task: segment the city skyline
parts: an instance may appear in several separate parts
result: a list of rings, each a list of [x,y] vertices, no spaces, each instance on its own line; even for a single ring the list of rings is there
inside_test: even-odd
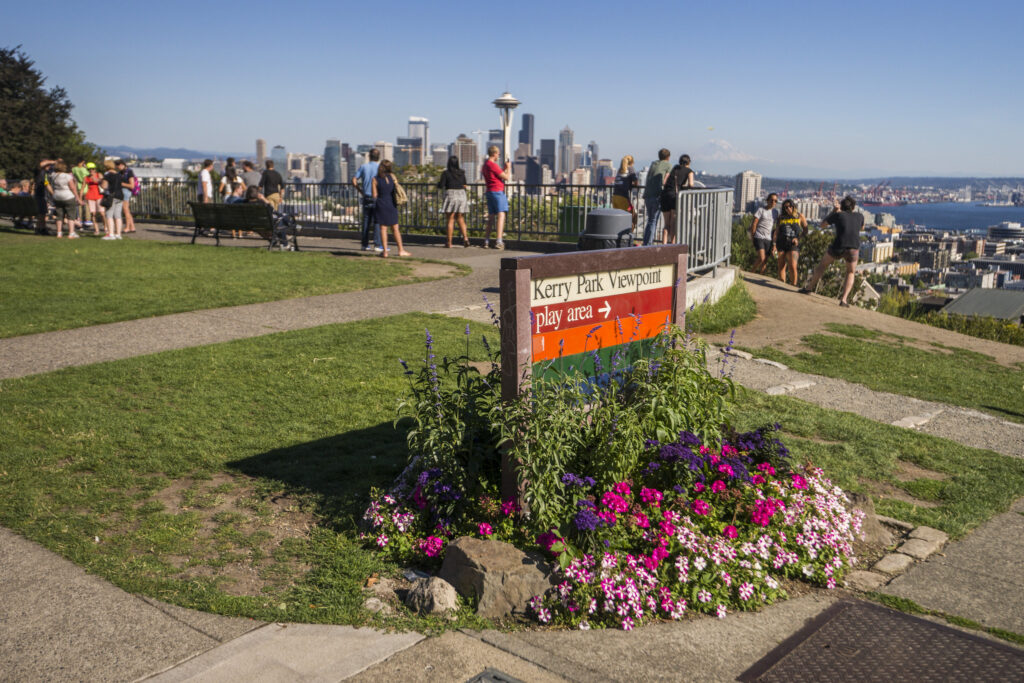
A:
[[[403,2],[389,4],[387,39],[380,50],[350,27],[379,23],[382,9],[307,2],[281,7],[256,0],[243,11],[189,2],[138,7],[113,17],[83,13],[73,22],[34,22],[27,4],[5,10],[6,25],[19,28],[4,44],[21,46],[53,86],[65,87],[76,109],[71,113],[90,141],[103,145],[183,147],[225,152],[250,149],[255,138],[307,152],[322,150],[326,138],[360,143],[396,139],[414,115],[430,119],[430,142],[451,143],[458,134],[497,128],[497,112],[489,102],[507,87],[535,117],[534,140],[555,138],[567,122],[579,141],[598,140],[604,157],[615,160],[628,153],[644,164],[662,147],[693,156],[695,169],[728,174],[749,168],[771,176],[847,178],[896,175],[995,176],[1024,174],[1017,150],[1024,148],[1024,131],[1018,121],[1024,95],[1012,86],[1009,67],[1018,62],[1016,30],[1024,23],[1024,8],[1012,2],[990,1],[967,6],[866,2],[852,9],[792,1],[765,10],[764,6],[689,7],[655,3],[624,16],[613,3],[520,4],[506,16],[500,9],[460,3],[442,12]],[[115,81],[87,55],[89,35],[115,35],[127,65]],[[558,39],[568,27],[606,50],[588,67],[574,48]],[[432,38],[450,27],[453,16],[468,16],[477,27],[455,43]],[[255,91],[246,66],[235,79],[225,77],[224,56],[260,65]],[[336,54],[366,44],[367,67]],[[683,54],[675,71],[663,59],[654,69],[647,54]],[[681,34],[652,35],[652,17],[657,25],[686,27]],[[502,51],[500,42],[521,24],[514,52]],[[288,57],[270,58],[268,44],[290,44]],[[447,62],[458,68],[423,71],[417,64]],[[557,75],[562,64],[579,65],[569,78]],[[55,0],[53,12],[80,7]],[[628,59],[613,58],[626,40]],[[497,33],[483,30],[488,26],[508,26]]]

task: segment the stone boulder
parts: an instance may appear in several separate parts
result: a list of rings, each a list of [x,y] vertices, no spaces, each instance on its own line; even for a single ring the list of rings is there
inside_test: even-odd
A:
[[[890,547],[894,542],[894,538],[892,533],[878,521],[872,499],[869,495],[858,493],[848,493],[853,509],[860,509],[865,515],[862,526],[862,532],[866,543],[871,546]]]
[[[461,536],[448,546],[439,576],[450,582],[461,595],[478,599],[477,615],[487,618],[500,618],[514,612],[521,613],[525,611],[528,601],[536,595],[544,594],[554,583],[552,568],[540,554],[524,552],[507,543]]]
[[[458,597],[454,587],[448,582],[438,577],[430,577],[423,579],[417,579],[405,599],[405,604],[412,610],[421,614],[439,614],[457,609],[458,603]]]

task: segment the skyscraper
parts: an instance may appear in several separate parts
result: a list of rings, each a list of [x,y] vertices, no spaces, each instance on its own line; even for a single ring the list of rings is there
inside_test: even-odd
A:
[[[553,171],[556,167],[556,141],[553,139],[540,139],[539,161],[542,166],[547,166],[549,170]]]
[[[573,140],[574,132],[567,126],[559,132],[558,145],[558,149],[559,153],[557,170],[559,174],[569,175],[575,168],[574,163],[575,161],[573,147],[574,147]]]
[[[378,141],[372,146],[380,152],[380,161],[387,160],[394,162],[394,145],[384,141]]]
[[[589,166],[594,166],[600,158],[598,142],[591,140],[587,146],[587,151],[589,159]]]
[[[750,211],[753,205],[761,192],[762,175],[750,170],[735,175],[734,212],[739,213]]]
[[[263,139],[256,139],[256,153],[257,165],[262,166],[267,157],[266,154],[266,141]]]
[[[323,183],[328,184],[340,184],[344,181],[341,174],[341,144],[339,140],[335,139],[327,139],[325,147],[323,161]]]
[[[286,148],[280,145],[272,147],[270,158],[274,163],[276,169],[286,181],[288,179],[289,171],[288,154]]]
[[[478,157],[477,142],[464,134],[460,134],[450,148],[450,154],[458,158],[460,166],[465,173],[469,182],[476,182],[479,178]]]
[[[499,161],[503,162],[507,155],[503,147],[504,144],[503,139],[503,129],[490,129],[488,132],[488,140],[487,149],[491,146],[495,146],[499,148]]]
[[[528,144],[528,149],[527,156],[533,156],[534,140],[534,114],[524,113],[522,117],[521,129],[519,133],[518,142],[521,144]]]
[[[394,161],[396,166],[419,165],[423,163],[423,140],[418,137],[397,137],[394,155]]]
[[[429,120],[423,117],[409,116],[407,138],[419,138],[421,142],[420,160],[427,156],[430,150],[429,129]]]

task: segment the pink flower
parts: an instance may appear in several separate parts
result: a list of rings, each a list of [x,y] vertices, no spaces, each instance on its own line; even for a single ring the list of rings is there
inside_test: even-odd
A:
[[[519,511],[519,507],[518,502],[513,499],[510,499],[502,502],[501,507],[502,514],[509,516]]]
[[[493,534],[493,529],[489,523],[483,522],[478,525],[478,529],[479,533],[483,536],[488,536]]]
[[[611,492],[606,492],[602,498],[602,505],[616,512],[621,513],[626,512],[629,508],[628,502],[621,496]]]
[[[623,496],[627,496],[631,494],[631,490],[630,486],[628,482],[623,481],[617,483],[613,486],[613,490],[617,493]]]
[[[380,548],[384,548],[388,544],[389,540],[388,536],[384,534],[380,534],[375,541]]]
[[[557,535],[549,531],[541,534],[536,538],[536,543],[541,546],[546,550],[550,550],[551,548],[559,539]]]
[[[422,494],[422,487],[417,486],[412,495],[413,503],[418,509],[423,510],[428,507],[428,502]]]
[[[723,530],[722,534],[726,537],[732,539],[737,538],[738,534],[737,528],[732,525],[727,525]]]
[[[443,547],[443,540],[435,536],[431,536],[420,541],[418,545],[419,549],[429,557],[434,557],[438,555]]]
[[[661,530],[664,534],[668,536],[672,536],[675,534],[676,528],[671,522],[665,521],[659,524]]]
[[[652,552],[652,557],[659,561],[663,560],[669,556],[669,552],[662,546],[654,548]]]
[[[641,512],[637,512],[634,516],[637,526],[645,529],[650,527],[650,523],[649,520],[645,514]]]
[[[697,499],[691,503],[691,508],[694,513],[700,515],[706,515],[710,512],[711,508],[709,504],[705,501],[701,499]]]
[[[702,482],[698,482],[694,484],[694,488],[695,492],[700,493],[704,491],[705,490],[705,486]]]
[[[699,451],[701,455],[705,455],[709,453],[711,451],[704,445],[699,446]]]
[[[757,469],[763,472],[768,475],[774,475],[776,472],[774,468],[771,464],[767,463],[762,463],[757,465]]]
[[[726,490],[726,486],[724,482],[720,480],[717,480],[712,483],[711,487],[711,491],[715,493],[720,493]]]
[[[640,496],[643,501],[655,507],[658,507],[660,502],[663,498],[663,494],[659,490],[646,488],[642,488]]]
[[[756,474],[751,477],[751,482],[755,485],[759,485],[763,484],[766,480],[761,474]]]
[[[613,512],[605,510],[597,512],[597,516],[603,521],[610,526],[616,525],[617,521],[617,516]]]
[[[643,559],[644,566],[650,571],[654,572],[657,568],[659,563],[657,559],[652,556],[651,557],[645,556]]]
[[[721,449],[722,455],[734,455],[738,452],[735,448],[728,444],[724,444]]]
[[[800,490],[807,490],[807,483],[805,479],[801,476],[797,474],[792,474],[791,476],[793,487]]]
[[[729,465],[724,463],[718,466],[718,471],[725,474],[729,476],[734,476],[734,472],[733,468]]]

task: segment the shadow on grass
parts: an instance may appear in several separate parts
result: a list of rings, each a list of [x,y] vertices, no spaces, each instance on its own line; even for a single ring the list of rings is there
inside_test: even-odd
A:
[[[369,499],[370,487],[387,487],[405,466],[407,452],[404,427],[397,429],[389,422],[370,427],[276,449],[257,455],[227,463],[228,468],[261,480],[277,491],[283,486],[286,494],[313,505],[321,524],[340,532],[351,531],[357,528]]]
[[[1024,418],[1024,413],[1013,411],[1004,407],[988,405],[989,404],[981,404],[980,407],[987,410],[1018,418]]]

